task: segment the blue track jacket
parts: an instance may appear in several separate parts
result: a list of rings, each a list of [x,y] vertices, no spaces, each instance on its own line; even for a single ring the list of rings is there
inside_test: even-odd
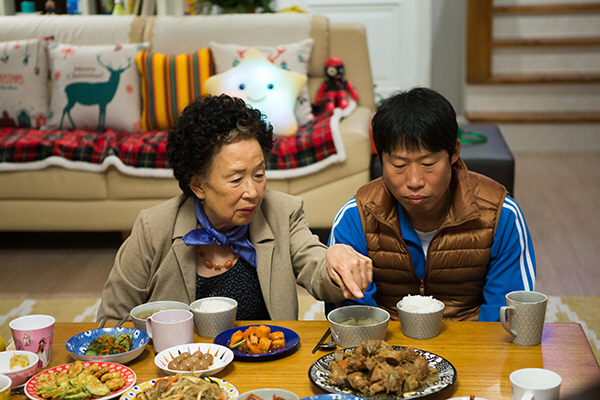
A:
[[[479,321],[500,321],[499,309],[505,305],[505,295],[511,291],[520,290],[534,290],[536,269],[534,252],[530,234],[519,206],[512,198],[507,195],[503,204],[497,228],[491,249],[489,269],[483,294],[485,302],[481,307],[479,315]],[[329,247],[337,243],[348,244],[361,254],[367,256],[367,246],[361,221],[355,198],[351,198],[340,210],[335,218],[329,240]],[[402,235],[408,248],[417,275],[423,280],[425,269],[425,255],[420,241],[414,229],[406,217],[402,206],[396,201]],[[372,281],[362,299],[345,300],[336,304],[326,304],[326,313],[335,307],[348,305],[363,304],[377,306],[375,299],[376,287]]]

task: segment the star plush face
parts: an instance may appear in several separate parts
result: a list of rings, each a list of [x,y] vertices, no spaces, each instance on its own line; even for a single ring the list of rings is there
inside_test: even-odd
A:
[[[257,50],[250,50],[246,54],[239,65],[224,72],[208,78],[205,83],[206,88],[211,95],[227,94],[231,96],[241,98],[249,105],[265,114],[268,120],[272,125],[276,135],[290,135],[296,133],[298,125],[294,112],[297,97],[308,77],[304,75],[277,67]]]

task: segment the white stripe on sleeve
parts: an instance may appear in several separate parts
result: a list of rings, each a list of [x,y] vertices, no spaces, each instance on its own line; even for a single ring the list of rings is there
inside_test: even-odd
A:
[[[525,222],[521,211],[516,203],[512,199],[506,198],[503,207],[513,212],[515,216],[515,223],[519,236],[519,240],[521,247],[521,251],[519,256],[521,273],[525,290],[534,290],[535,286],[535,276],[534,269],[529,250],[529,245],[525,227]],[[530,289],[529,280],[533,283]]]
[[[355,198],[353,198],[347,202],[340,210],[334,219],[334,220],[330,234],[329,242],[329,246],[336,244],[334,233],[335,229],[343,217],[345,213],[348,209],[357,207],[356,203]]]

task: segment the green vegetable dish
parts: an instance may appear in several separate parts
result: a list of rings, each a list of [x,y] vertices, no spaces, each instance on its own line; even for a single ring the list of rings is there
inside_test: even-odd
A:
[[[98,356],[124,353],[131,350],[132,340],[132,334],[123,334],[119,336],[102,334],[102,335],[92,340],[84,354],[90,356]]]

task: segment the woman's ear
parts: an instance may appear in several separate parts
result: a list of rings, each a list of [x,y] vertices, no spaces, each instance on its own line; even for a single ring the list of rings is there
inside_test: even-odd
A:
[[[199,176],[197,174],[193,176],[192,177],[188,186],[194,193],[198,199],[203,200],[205,196],[202,186],[202,182]]]
[[[451,165],[452,165],[458,160],[459,156],[460,156],[461,144],[460,140],[457,139],[456,144],[451,157]]]

